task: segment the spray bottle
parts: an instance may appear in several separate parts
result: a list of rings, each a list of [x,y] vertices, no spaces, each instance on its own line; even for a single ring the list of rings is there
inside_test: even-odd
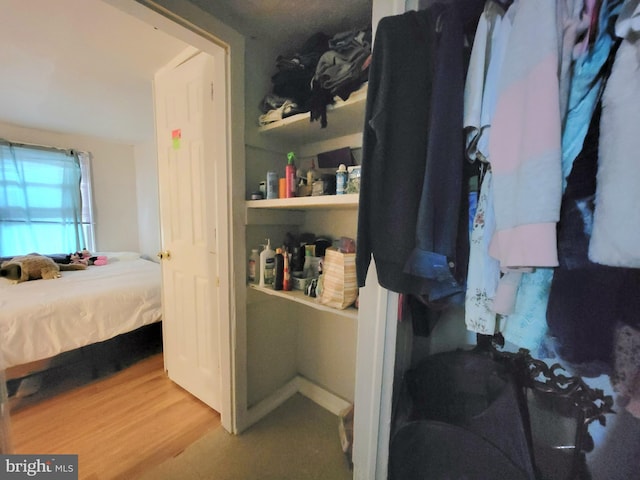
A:
[[[295,155],[294,151],[287,154],[287,160],[288,162],[285,169],[285,178],[286,198],[296,197],[296,178]]]

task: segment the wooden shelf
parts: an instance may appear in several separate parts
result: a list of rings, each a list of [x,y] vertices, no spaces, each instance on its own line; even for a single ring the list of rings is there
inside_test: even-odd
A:
[[[265,294],[274,296],[305,305],[312,308],[348,318],[357,319],[358,315],[358,311],[355,307],[350,307],[344,310],[340,310],[323,305],[319,303],[314,299],[303,294],[303,292],[297,290],[289,291],[282,291],[256,285],[250,283],[249,287],[254,290],[261,292]]]
[[[251,200],[246,202],[247,208],[254,209],[280,209],[299,210],[322,209],[356,209],[359,201],[359,194],[347,194],[343,195],[335,195],[313,196],[276,199]]]
[[[346,101],[338,100],[327,108],[327,128],[321,128],[320,122],[310,122],[310,112],[299,114],[263,126],[258,129],[260,135],[272,140],[290,142],[293,138],[300,145],[317,143],[351,135],[361,135],[363,127],[367,92],[367,83],[360,89],[352,93]],[[246,200],[246,225],[301,225],[304,221],[304,211],[313,210],[358,210],[359,194],[348,194],[344,195],[334,195],[299,197],[280,199]],[[314,309],[357,320],[358,310],[353,307],[340,310],[323,305],[299,291],[279,291],[250,284],[249,289],[298,303]]]
[[[367,90],[367,84],[364,84],[360,89],[352,93],[346,101],[339,99],[334,104],[327,107],[327,127],[322,129],[319,121],[311,122],[309,112],[299,114],[259,127],[260,134],[269,136],[277,139],[288,140],[295,138],[298,143],[312,143],[352,134],[361,133],[364,121]]]

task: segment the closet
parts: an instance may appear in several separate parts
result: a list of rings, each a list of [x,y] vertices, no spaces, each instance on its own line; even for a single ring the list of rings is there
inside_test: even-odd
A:
[[[298,290],[286,291],[246,284],[246,392],[248,416],[250,422],[277,406],[292,394],[299,392],[337,415],[354,402],[355,370],[355,351],[358,326],[358,310],[353,306],[341,310],[322,305],[317,299]],[[259,126],[257,109],[252,110],[253,117],[247,116],[247,129],[252,132],[247,135],[246,198],[265,180],[267,171],[273,171],[283,178],[288,152],[294,152],[296,168],[305,173],[312,165],[326,175],[335,175],[335,169],[319,169],[318,154],[348,148],[357,164],[359,154],[367,88],[365,83],[345,100],[339,100],[327,108],[327,126],[323,129],[319,121],[310,122],[310,112],[302,113]],[[357,226],[358,193],[340,195],[305,196],[289,198],[246,200],[244,217],[247,258],[252,249],[262,250],[268,239],[273,249],[283,246],[287,235],[313,234],[318,238],[334,240],[346,237],[356,239]],[[268,80],[274,72],[274,63],[265,62],[263,75]],[[262,95],[268,93],[270,85],[263,82]]]
[[[296,165],[305,170],[319,153],[348,147],[358,163],[367,87],[352,92],[348,98],[328,108],[326,129],[318,122],[310,122],[309,113],[300,114],[263,127],[259,125],[260,105],[265,95],[272,90],[271,77],[276,72],[276,58],[285,52],[278,50],[265,39],[242,37],[214,16],[195,7],[195,2],[184,0],[174,2],[158,1],[141,3],[161,6],[162,13],[182,24],[189,23],[205,37],[225,45],[229,69],[230,151],[227,182],[231,208],[229,215],[231,230],[229,241],[232,268],[229,277],[221,276],[220,285],[227,281],[230,295],[230,324],[221,326],[221,357],[231,363],[227,372],[223,361],[223,401],[231,407],[222,413],[224,427],[232,433],[241,433],[299,392],[336,415],[355,401],[356,350],[359,311],[353,307],[342,310],[331,309],[298,292],[279,292],[250,285],[247,281],[247,265],[252,249],[259,249],[269,238],[274,248],[281,245],[287,233],[312,233],[333,238],[356,237],[358,194],[266,200],[251,200],[251,195],[265,179],[268,170],[283,176],[288,152],[295,151]],[[349,23],[348,29],[367,28],[370,16],[365,13],[360,16],[366,24],[352,24],[352,18],[343,19],[343,25],[325,33],[332,35],[345,31],[344,23]],[[295,51],[296,45],[287,45],[287,49]],[[336,424],[336,443],[339,438]]]
[[[400,384],[402,376],[416,356],[427,355],[475,343],[475,337],[465,337],[464,311],[453,309],[449,311],[446,319],[441,318],[436,329],[427,337],[414,338],[409,327],[398,321],[398,296],[393,293],[376,291],[369,296],[366,291],[375,280],[374,271],[367,280],[367,286],[360,292],[364,305],[376,301],[377,308],[371,310],[371,317],[366,320],[372,333],[363,332],[358,341],[368,339],[367,345],[383,355],[385,361],[374,363],[374,367],[366,367],[366,361],[372,358],[358,350],[358,374],[373,369],[373,377],[380,380],[380,397],[370,401],[369,416],[360,426],[356,418],[356,438],[358,431],[365,431],[375,438],[378,446],[376,460],[369,458],[369,478],[386,478],[386,460],[391,434],[388,421],[393,421],[393,406],[390,392]],[[596,478],[625,478],[625,473],[637,472],[637,464],[629,460],[638,456],[637,434],[639,425],[636,419],[618,405],[616,414],[607,415],[607,425],[591,424],[590,430],[595,442],[595,447],[588,459]],[[598,375],[592,379],[586,370],[574,369],[583,374],[587,383],[612,393],[609,375]],[[591,297],[583,297],[583,301],[606,304],[605,298],[599,299],[595,290]],[[396,5],[395,11],[391,6],[382,14],[396,15],[404,12],[404,6]],[[356,404],[358,408],[367,403],[365,395],[360,396],[356,388]],[[635,297],[627,296],[619,304],[635,303]],[[544,302],[541,316],[536,319],[546,325]],[[569,298],[570,288],[559,301],[565,301]],[[562,360],[548,351],[549,356],[562,364]],[[637,7],[637,2],[624,2],[633,9]],[[608,2],[590,2],[603,8]],[[533,22],[530,27],[535,30],[543,26]],[[531,103],[528,112],[541,106]],[[536,122],[531,131],[545,123]],[[633,196],[635,189],[628,189],[627,195]],[[517,349],[517,344],[508,344],[508,348]],[[535,329],[529,329],[526,333],[535,335]],[[567,8],[569,2],[557,2]],[[533,51],[531,55],[522,58],[536,58]],[[545,351],[537,350],[536,354],[543,355]],[[531,341],[531,337],[521,337],[521,339]],[[603,344],[607,340],[601,336],[600,340]],[[356,439],[356,453],[360,450]],[[362,456],[367,458],[363,447]],[[523,322],[524,329],[530,326]],[[593,335],[591,330],[584,335]],[[384,341],[377,340],[383,335]],[[572,312],[565,311],[566,316]]]

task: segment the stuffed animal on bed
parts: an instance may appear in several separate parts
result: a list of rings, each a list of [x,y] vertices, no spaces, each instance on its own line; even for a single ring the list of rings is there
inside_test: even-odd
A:
[[[0,277],[5,277],[13,283],[19,283],[31,280],[44,279],[51,279],[60,278],[60,270],[83,270],[87,268],[86,265],[78,264],[60,265],[50,258],[36,253],[32,253],[24,256],[17,256],[0,264]]]
[[[92,256],[94,257],[90,257],[90,265],[100,266],[107,265],[108,261],[106,256]]]
[[[88,250],[85,249],[81,251],[73,253],[67,256],[67,258],[71,264],[83,264],[87,266],[95,265],[96,266],[107,265],[107,256],[92,256]]]

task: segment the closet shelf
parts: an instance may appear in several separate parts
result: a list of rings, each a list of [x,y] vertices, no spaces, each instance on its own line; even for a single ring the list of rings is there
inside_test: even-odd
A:
[[[366,82],[359,90],[352,92],[346,101],[339,99],[334,104],[327,107],[327,127],[322,129],[319,121],[311,122],[309,112],[297,114],[260,127],[258,131],[263,135],[267,135],[276,139],[289,140],[294,138],[301,143],[311,143],[362,132],[367,92]]]
[[[250,283],[249,287],[254,290],[261,292],[265,294],[274,296],[298,303],[319,310],[333,313],[333,314],[357,320],[358,315],[358,311],[355,307],[350,307],[343,310],[340,310],[323,305],[317,302],[300,291],[282,291],[256,285]]]
[[[246,202],[247,209],[277,209],[300,210],[323,209],[357,209],[359,200],[359,194],[334,195],[312,196],[277,199],[250,200]]]

